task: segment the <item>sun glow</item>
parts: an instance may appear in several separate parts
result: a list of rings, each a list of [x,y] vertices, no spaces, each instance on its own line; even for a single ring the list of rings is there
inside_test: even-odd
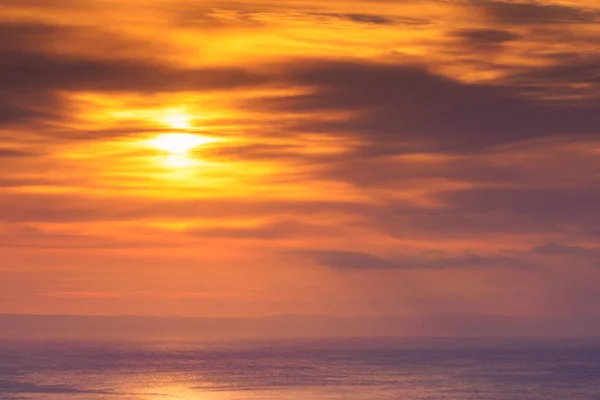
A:
[[[192,128],[191,117],[185,113],[179,112],[170,112],[161,120],[167,125],[174,129],[179,129],[183,130]]]
[[[151,140],[148,142],[151,146],[168,153],[172,155],[184,155],[196,148],[202,145],[216,141],[214,139],[205,136],[183,133],[173,133],[171,134],[162,134]]]

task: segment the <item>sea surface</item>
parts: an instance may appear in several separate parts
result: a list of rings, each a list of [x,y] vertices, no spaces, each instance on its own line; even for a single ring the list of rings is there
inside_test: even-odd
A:
[[[102,399],[129,400],[162,400],[175,399],[198,400],[284,399],[289,400],[435,400],[591,400],[600,399],[600,345],[577,340],[561,341],[410,339],[354,339],[350,340],[322,340],[220,343],[158,342],[38,342],[12,341],[0,342],[0,399],[56,400],[61,399],[94,400]]]

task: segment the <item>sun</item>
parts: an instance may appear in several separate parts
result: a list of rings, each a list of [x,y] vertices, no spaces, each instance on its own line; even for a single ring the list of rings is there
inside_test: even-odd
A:
[[[166,152],[172,155],[183,155],[188,153],[194,149],[205,144],[213,142],[214,139],[200,135],[184,133],[170,133],[168,134],[162,134],[149,141],[150,145],[155,148]]]
[[[162,118],[162,122],[172,128],[172,129],[185,130],[192,128],[192,119],[189,115],[184,112],[177,111],[171,110]]]

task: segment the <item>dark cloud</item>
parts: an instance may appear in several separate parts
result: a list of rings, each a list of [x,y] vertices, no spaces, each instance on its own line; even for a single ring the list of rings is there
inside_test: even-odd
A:
[[[574,228],[581,232],[592,232],[600,223],[600,210],[595,206],[600,199],[600,193],[591,189],[580,188],[528,189],[523,188],[481,189],[473,188],[440,195],[447,204],[435,211],[421,210],[417,211],[400,204],[389,204],[378,209],[372,209],[369,215],[370,224],[376,229],[393,237],[408,238],[418,235],[423,237],[456,238],[490,237],[506,235],[553,234],[571,235]]]
[[[15,158],[28,157],[32,156],[35,154],[29,152],[18,150],[13,149],[3,148],[0,147],[0,158],[9,158],[17,157]]]
[[[502,23],[509,25],[551,24],[590,23],[595,21],[597,17],[596,13],[580,8],[549,4],[544,4],[532,2],[480,1],[477,0],[472,3],[490,17]]]
[[[532,248],[532,252],[538,254],[544,255],[559,256],[596,256],[600,257],[600,247],[589,247],[571,246],[554,243],[548,243],[548,244],[537,246]]]
[[[379,15],[372,14],[352,13],[347,14],[329,14],[329,15],[350,20],[355,22],[364,23],[368,23],[380,25],[390,24],[394,23],[392,19]]]
[[[207,5],[200,3],[188,2],[182,3],[174,3],[167,6],[172,15],[177,26],[193,27],[195,29],[205,30],[214,29],[230,29],[237,26],[242,26],[247,29],[263,27],[267,24],[259,17],[266,15],[259,10],[254,8],[248,8],[243,4],[237,4],[235,8],[217,10]]]
[[[522,98],[517,87],[505,87],[480,84],[465,84],[437,75],[417,66],[322,61],[291,66],[285,73],[290,82],[314,88],[314,93],[273,99],[262,99],[252,106],[279,111],[310,112],[321,111],[354,111],[354,116],[341,121],[324,121],[316,119],[311,123],[303,121],[299,129],[311,131],[325,131],[356,134],[369,143],[388,150],[393,145],[418,142],[427,143],[431,146],[456,151],[473,150],[488,146],[573,132],[594,132],[600,123],[600,106],[581,106],[556,105]]]
[[[415,18],[402,16],[387,16],[379,14],[363,13],[311,13],[308,15],[319,17],[332,18],[360,23],[378,25],[426,25],[430,23],[430,21],[426,19]]]
[[[22,51],[5,51],[0,54],[0,90],[78,90],[150,92],[154,91],[203,90],[214,90],[249,86],[265,83],[265,77],[239,69],[232,68],[180,69],[166,65],[156,65],[134,60],[98,60],[74,58],[52,54]]]
[[[494,47],[509,42],[519,40],[521,36],[511,31],[494,29],[468,29],[456,31],[452,34],[464,40],[469,44],[476,47]]]
[[[400,143],[396,144],[392,143],[386,147],[372,143],[356,148],[340,157],[330,157],[326,160],[320,160],[323,164],[322,174],[330,178],[342,180],[363,187],[377,187],[386,188],[408,186],[438,186],[446,182],[495,183],[508,185],[537,183],[544,182],[545,177],[542,170],[531,171],[525,170],[522,165],[502,164],[494,161],[501,157],[502,151],[481,152],[478,157],[459,157],[451,153],[420,154],[418,148]],[[569,158],[570,163],[579,171],[594,171],[597,164],[593,161],[588,165]],[[555,183],[560,174],[553,174],[551,183]]]
[[[551,65],[528,69],[514,74],[510,78],[510,82],[518,86],[534,89],[542,94],[547,93],[556,97],[574,97],[579,96],[584,99],[590,98],[595,100],[597,105],[600,98],[598,93],[600,89],[600,55],[594,54],[587,56],[576,54],[563,54],[558,59],[556,56],[554,61]]]
[[[30,114],[24,109],[17,107],[12,106],[8,104],[2,104],[2,100],[0,98],[0,123],[4,124],[9,123],[13,123],[21,121],[28,121],[32,115]]]
[[[63,116],[65,109],[64,101],[56,94],[52,92],[39,90],[29,90],[16,88],[8,90],[0,89],[0,120],[0,124],[26,124],[31,126],[36,124],[41,121],[46,121],[57,120]],[[4,77],[0,76],[0,88],[4,85]],[[6,136],[6,132],[2,132],[2,136]]]
[[[582,57],[576,62],[572,61],[566,64],[561,64],[553,66],[540,68],[518,75],[517,78],[539,80],[547,83],[562,82],[596,83],[600,83],[600,57],[594,57],[590,58]]]
[[[509,256],[501,255],[482,255],[470,253],[465,253],[458,255],[451,255],[439,252],[425,253],[411,257],[390,257],[384,258],[366,253],[351,251],[327,250],[313,250],[305,253],[315,258],[318,263],[332,268],[341,269],[395,269],[399,270],[412,269],[434,269],[457,268],[486,267],[525,267],[529,265],[525,262]]]
[[[476,238],[480,239],[506,235],[543,234],[550,232],[559,233],[566,231],[563,221],[545,220],[542,216],[530,215],[508,210],[473,211],[457,207],[453,209],[442,209],[437,211],[415,210],[399,205],[391,205],[372,210],[368,224],[374,229],[391,237],[408,239],[419,238],[446,240],[470,238]]]
[[[320,230],[316,227],[302,224],[292,221],[282,221],[253,227],[234,227],[230,228],[224,227],[210,228],[197,228],[186,231],[190,234],[201,237],[220,237],[231,238],[268,240],[279,239],[283,239],[296,236],[309,235],[313,235]]]
[[[38,384],[31,382],[25,382],[13,380],[0,380],[0,392],[7,394],[61,394],[65,395],[88,394],[92,394],[113,395],[118,393],[102,390],[95,390],[81,389],[75,386],[67,385],[49,385]]]
[[[0,48],[8,48],[17,49],[25,47],[35,47],[39,45],[41,41],[45,40],[50,35],[60,32],[68,33],[71,31],[66,28],[41,23],[27,22],[20,22],[2,21],[0,28]]]
[[[544,224],[552,222],[554,224],[580,224],[586,226],[594,225],[600,223],[600,211],[597,206],[600,202],[600,190],[591,188],[557,188],[545,189],[523,188],[491,188],[489,189],[475,189],[467,191],[458,192],[448,195],[448,198],[455,207],[465,210],[470,210],[474,212],[507,211],[530,218]]]

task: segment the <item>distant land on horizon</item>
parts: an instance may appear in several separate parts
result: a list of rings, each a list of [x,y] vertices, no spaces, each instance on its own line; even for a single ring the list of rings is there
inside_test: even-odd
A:
[[[347,317],[288,315],[242,318],[215,318],[164,316],[98,316],[64,315],[0,314],[0,340],[150,340],[155,339],[210,340],[274,339],[352,337],[549,337],[600,337],[600,322],[592,318],[548,318],[524,316],[515,317],[479,314],[440,314],[423,317],[417,316],[393,317]]]

